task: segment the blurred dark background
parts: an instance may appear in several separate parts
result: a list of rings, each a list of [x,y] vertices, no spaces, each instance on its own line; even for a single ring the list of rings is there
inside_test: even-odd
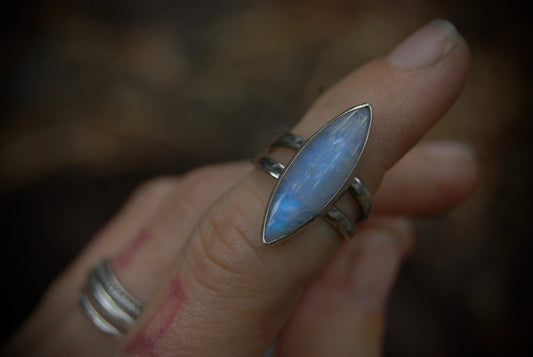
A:
[[[387,356],[513,356],[526,354],[533,296],[530,291],[531,211],[531,95],[530,76],[531,20],[525,2],[408,0],[400,1],[225,1],[115,0],[13,1],[10,9],[2,9],[1,55],[0,193],[3,201],[0,269],[3,273],[2,304],[2,341],[11,333],[33,309],[44,289],[111,216],[139,183],[158,174],[179,174],[201,164],[249,157],[261,149],[270,133],[291,127],[320,93],[351,70],[373,57],[386,54],[403,37],[435,17],[451,19],[472,46],[472,68],[464,93],[445,119],[430,132],[427,138],[454,139],[470,143],[478,153],[481,169],[480,186],[471,200],[448,215],[417,220],[418,240],[412,258],[405,264],[392,297],[385,350]]]

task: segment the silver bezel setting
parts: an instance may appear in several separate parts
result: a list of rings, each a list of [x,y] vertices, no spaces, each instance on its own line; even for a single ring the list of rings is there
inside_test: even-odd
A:
[[[335,203],[348,189],[352,184],[356,175],[355,170],[358,163],[366,146],[372,124],[373,114],[372,106],[368,103],[365,103],[351,108],[341,113],[324,125],[317,131],[302,145],[299,148],[291,147],[297,150],[296,154],[292,158],[279,177],[268,201],[261,227],[261,242],[266,245],[271,245],[283,242],[288,238],[305,229],[317,219],[323,216],[333,207]],[[269,213],[275,193],[286,174],[290,169],[293,163],[305,149],[309,143],[331,123],[340,117],[365,107],[369,108],[369,125],[360,151],[352,164],[351,172],[328,201],[311,217],[296,229],[285,234],[275,241],[270,242],[265,240],[266,219]],[[271,143],[276,142],[279,138],[274,137]]]

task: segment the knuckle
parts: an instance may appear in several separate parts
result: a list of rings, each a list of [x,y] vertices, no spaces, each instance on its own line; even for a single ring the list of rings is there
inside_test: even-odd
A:
[[[183,176],[180,180],[180,184],[175,186],[168,194],[169,204],[170,209],[174,210],[191,212],[198,215],[202,215],[220,193],[220,183],[216,181],[217,177],[216,171],[212,166],[207,166],[194,169]]]
[[[213,166],[202,166],[193,169],[184,175],[184,179],[186,180],[197,181],[203,181],[203,180],[211,178],[216,172],[216,168]]]
[[[172,191],[175,187],[179,186],[179,178],[167,176],[169,177],[159,177],[151,179],[143,183],[135,189],[128,199],[126,203],[125,207],[135,207],[138,209],[141,207],[157,207],[163,203],[168,193]]]
[[[166,176],[160,176],[150,179],[143,183],[138,187],[134,193],[134,196],[149,197],[159,197],[164,196],[167,194],[179,185],[180,180],[178,177]]]
[[[198,234],[192,245],[192,256],[197,282],[218,294],[235,297],[236,292],[246,292],[248,297],[254,291],[256,286],[264,279],[266,266],[265,260],[260,250],[259,241],[254,239],[256,223],[236,204],[226,199],[224,203],[211,210],[209,214],[200,222],[197,230]]]

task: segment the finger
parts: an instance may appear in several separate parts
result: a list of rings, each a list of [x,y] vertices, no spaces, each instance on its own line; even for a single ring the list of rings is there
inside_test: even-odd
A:
[[[179,353],[197,355],[260,355],[274,339],[292,312],[301,295],[303,288],[324,266],[339,245],[338,233],[321,220],[283,244],[267,248],[260,244],[260,222],[274,182],[256,169],[218,200],[198,224],[178,257],[174,271],[169,277],[167,285],[141,319],[139,327],[125,341],[124,354],[147,355]],[[367,148],[359,166],[358,174],[372,190],[377,187],[385,171],[404,155],[443,114],[458,95],[464,83],[469,60],[468,49],[463,39],[446,23],[430,23],[390,54],[388,59],[379,59],[371,62],[348,76],[320,99],[304,117],[294,132],[307,136],[333,117],[354,104],[369,101],[374,105],[374,123]],[[404,47],[414,47],[413,40],[420,51],[403,51]]]
[[[90,241],[80,254],[65,270],[52,285],[52,289],[60,290],[62,295],[66,294],[72,299],[77,294],[68,294],[76,289],[75,285],[84,280],[88,270],[92,267],[101,259],[115,254],[126,245],[157,210],[164,201],[168,193],[181,184],[178,178],[162,177],[151,180],[140,186],[131,196],[119,211]]]
[[[178,181],[170,178],[159,178],[146,183],[136,190],[116,216],[112,219],[99,231],[82,252],[58,277],[48,288],[35,310],[30,317],[10,340],[7,348],[18,353],[29,348],[37,348],[42,340],[61,323],[77,306],[78,292],[84,281],[88,270],[102,257],[114,254],[127,240],[131,238],[157,208],[164,199],[167,193]]]
[[[298,307],[281,334],[276,347],[279,356],[380,356],[384,329],[386,302],[403,258],[410,248],[413,238],[410,226],[406,220],[399,218],[382,218],[369,221],[360,232],[356,240],[348,241],[343,244],[323,271],[307,288]]]
[[[159,276],[163,276],[162,271],[168,270],[171,265],[168,261],[176,256],[185,239],[201,214],[230,185],[251,168],[250,162],[235,162],[237,163],[222,164],[194,171],[178,179],[167,177],[154,179],[142,185],[132,196],[117,215],[102,229],[70,267],[62,274],[50,288],[32,317],[12,341],[13,348],[19,351],[22,346],[31,347],[27,344],[28,340],[54,329],[58,329],[57,324],[67,333],[62,336],[64,344],[57,340],[50,341],[52,352],[54,347],[65,349],[67,345],[76,348],[76,342],[80,336],[85,343],[91,340],[102,348],[97,354],[107,350],[117,344],[117,340],[110,339],[94,328],[77,307],[78,291],[85,282],[87,271],[105,257],[111,257],[112,268],[120,281],[131,293],[143,302],[147,302],[154,287],[159,281],[152,279],[138,279],[145,284],[131,284],[135,277],[139,277],[139,271],[146,262],[146,256],[164,257],[153,266],[160,272]],[[173,228],[172,242],[163,243],[152,235],[149,225],[152,215],[166,205],[172,205],[174,212],[178,210],[183,214],[179,226]],[[140,269],[131,269],[132,274],[126,275],[126,279],[120,274],[136,264]],[[157,215],[158,219],[162,219],[162,215]],[[154,247],[159,250],[154,254]],[[45,348],[40,343],[38,348]]]
[[[411,215],[425,215],[438,213],[450,209],[466,198],[474,189],[477,177],[477,167],[472,149],[466,145],[455,142],[427,142],[418,145],[390,169],[386,174],[374,198],[375,208],[376,213]]]

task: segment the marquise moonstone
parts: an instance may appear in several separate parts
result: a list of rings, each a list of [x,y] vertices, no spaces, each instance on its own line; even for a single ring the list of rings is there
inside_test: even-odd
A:
[[[343,188],[347,187],[354,176],[354,170],[366,143],[372,120],[372,108],[368,103],[353,108],[343,113],[328,123],[309,139],[292,160],[280,178],[274,190],[267,209],[263,225],[262,240],[264,244],[271,244],[288,237],[322,213],[343,193]]]

